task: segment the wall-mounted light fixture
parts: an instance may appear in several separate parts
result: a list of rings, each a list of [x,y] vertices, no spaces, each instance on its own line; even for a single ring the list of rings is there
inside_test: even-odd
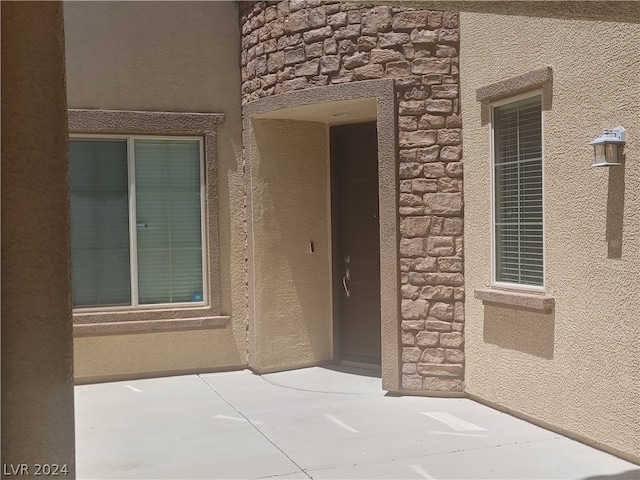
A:
[[[610,166],[621,165],[618,161],[619,148],[621,148],[625,143],[625,130],[622,126],[609,130],[605,130],[602,136],[598,137],[589,143],[594,147],[594,156],[595,158],[592,167],[606,167]]]

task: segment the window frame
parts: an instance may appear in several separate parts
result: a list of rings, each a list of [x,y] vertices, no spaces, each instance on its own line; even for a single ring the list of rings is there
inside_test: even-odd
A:
[[[147,135],[101,134],[79,134],[69,133],[69,142],[77,139],[84,140],[125,140],[127,155],[127,177],[129,245],[131,292],[129,305],[125,305],[86,307],[73,307],[73,311],[81,313],[85,312],[122,311],[144,309],[154,309],[179,308],[199,306],[207,306],[209,302],[208,280],[209,274],[209,267],[207,263],[208,240],[206,234],[208,230],[205,179],[205,173],[204,140],[202,136],[168,135]],[[137,227],[136,214],[136,177],[135,140],[197,140],[199,148],[200,184],[199,192],[200,196],[201,248],[202,272],[202,286],[203,300],[199,302],[178,302],[174,303],[140,304],[138,296]]]
[[[497,246],[496,239],[496,218],[495,209],[497,201],[496,196],[495,161],[495,108],[531,98],[540,97],[541,108],[544,104],[544,92],[541,88],[528,92],[494,101],[489,103],[491,119],[489,133],[490,163],[490,180],[491,196],[490,207],[491,229],[491,285],[498,288],[511,289],[533,292],[544,292],[546,288],[546,250],[545,191],[545,144],[544,140],[545,122],[544,108],[541,109],[540,119],[541,129],[541,159],[542,221],[542,285],[535,285],[498,281],[496,279]]]
[[[230,317],[221,314],[218,206],[217,155],[217,127],[224,123],[225,114],[216,113],[85,109],[68,109],[68,129],[70,135],[88,134],[93,137],[100,135],[121,136],[198,136],[203,138],[203,159],[206,213],[207,245],[206,252],[208,305],[179,305],[173,304],[156,307],[149,305],[134,309],[129,306],[118,309],[99,308],[95,311],[73,310],[74,336],[88,336],[214,328],[226,325]]]

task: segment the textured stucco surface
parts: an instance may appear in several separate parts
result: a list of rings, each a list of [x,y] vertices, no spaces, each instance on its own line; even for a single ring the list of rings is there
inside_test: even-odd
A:
[[[163,333],[163,339],[172,339],[185,350],[206,348],[210,351],[225,352],[226,356],[202,354],[199,364],[204,370],[246,363],[246,338],[247,290],[244,273],[243,204],[240,89],[238,12],[235,2],[65,2],[65,13],[68,101],[70,108],[96,108],[110,110],[131,110],[177,112],[207,112],[224,114],[224,123],[216,127],[216,164],[218,219],[214,231],[218,241],[219,255],[220,314],[232,317],[227,329],[233,334],[203,331],[201,335],[212,343],[204,344],[193,335]],[[96,344],[108,342],[110,349],[97,349],[105,354],[104,365],[123,366],[105,356],[129,355],[132,361],[140,361],[139,370],[147,373],[149,365],[142,355],[133,357],[128,354],[130,342],[143,337],[112,337],[107,340],[95,339]],[[92,376],[82,365],[99,365],[89,356],[88,339],[76,346],[76,367],[83,375]],[[195,368],[188,351],[182,356],[175,356],[173,368],[177,371]],[[159,357],[154,341],[139,341],[140,348],[154,358]],[[125,374],[136,369],[128,366],[117,372],[98,370],[104,374]],[[172,370],[161,362],[158,366],[158,374]]]
[[[465,177],[465,268],[468,291],[491,286],[489,107],[476,101],[476,89],[550,65],[553,69],[553,82],[545,88],[544,109],[545,293],[555,298],[555,309],[548,315],[505,306],[485,305],[471,295],[466,296],[466,392],[638,461],[640,457],[640,322],[640,168],[640,97],[637,81],[640,71],[637,48],[640,43],[640,27],[637,22],[619,23],[461,13],[461,64]],[[620,125],[627,129],[626,166],[608,169],[592,169],[593,153],[588,143],[605,129]]]
[[[140,378],[157,376],[207,372],[239,368],[243,365],[230,363],[230,359],[238,357],[232,331],[229,327],[205,330],[143,333],[127,335],[107,335],[92,337],[75,337],[74,342],[75,355],[83,359],[75,364],[75,383],[91,383],[97,381],[112,381],[133,378]]]
[[[2,463],[8,465],[28,464],[29,474],[34,475],[34,463],[65,464],[70,468],[68,478],[75,478],[74,455],[74,407],[70,288],[70,239],[68,209],[68,179],[62,5],[58,2],[2,2],[2,20],[2,280],[1,284],[2,310],[1,374],[2,378]]]
[[[320,123],[262,119],[253,121],[251,185],[252,209],[252,243],[250,253],[253,259],[253,325],[250,366],[258,372],[311,365],[332,359],[332,335],[329,209],[328,146],[326,127]],[[311,241],[314,245],[314,252],[309,251]]]

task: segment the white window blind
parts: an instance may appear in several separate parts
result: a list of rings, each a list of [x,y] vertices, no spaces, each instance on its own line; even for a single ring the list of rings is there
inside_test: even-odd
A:
[[[501,282],[535,286],[543,286],[543,221],[541,96],[537,96],[493,108],[494,156],[494,184],[495,192],[494,201],[495,281]]]
[[[154,139],[129,137],[125,139],[108,139],[78,138],[70,141],[73,302],[75,307],[92,307],[203,302],[202,182],[200,141],[196,139]]]

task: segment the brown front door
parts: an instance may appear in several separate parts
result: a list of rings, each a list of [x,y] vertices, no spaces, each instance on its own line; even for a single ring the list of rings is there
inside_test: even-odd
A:
[[[378,163],[376,122],[331,127],[332,214],[333,228],[334,314],[336,318],[336,335],[337,352],[340,359],[370,363],[380,363],[381,351],[380,286],[378,199]]]

